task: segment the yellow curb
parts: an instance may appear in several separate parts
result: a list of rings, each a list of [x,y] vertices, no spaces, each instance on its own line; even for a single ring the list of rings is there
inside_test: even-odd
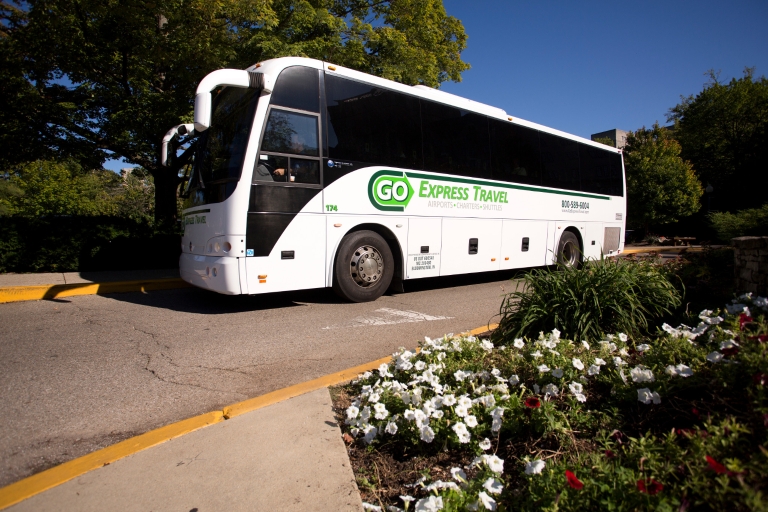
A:
[[[656,247],[634,248],[626,249],[622,251],[621,255],[641,253],[660,252],[701,252],[706,249],[703,247],[677,246],[668,246],[666,247]]]
[[[4,509],[39,493],[64,483],[85,473],[111,463],[125,457],[193,431],[223,421],[223,415],[219,410],[197,416],[156,429],[62,464],[32,476],[0,489],[0,510]]]
[[[264,395],[228,406],[221,411],[215,411],[190,418],[156,429],[62,464],[24,479],[0,489],[0,511],[42,492],[64,483],[83,474],[169,440],[222,421],[319,389],[340,384],[352,380],[362,373],[376,369],[381,365],[391,362],[392,357],[388,356],[380,359],[309,381],[271,392]],[[499,324],[489,324],[467,332],[472,335],[480,334],[496,328]]]
[[[188,287],[192,286],[179,278],[130,281],[123,281],[99,283],[87,283],[51,285],[0,287],[0,303],[5,303],[58,298],[71,296],[101,294],[133,292],[141,292]]]

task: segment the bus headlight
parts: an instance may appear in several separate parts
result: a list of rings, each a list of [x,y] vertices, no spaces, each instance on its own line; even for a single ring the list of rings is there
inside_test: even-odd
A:
[[[230,243],[228,242],[224,242],[223,247],[223,251],[228,254],[232,247]]]
[[[221,247],[219,243],[217,241],[214,246],[215,252],[218,253],[221,251]]]

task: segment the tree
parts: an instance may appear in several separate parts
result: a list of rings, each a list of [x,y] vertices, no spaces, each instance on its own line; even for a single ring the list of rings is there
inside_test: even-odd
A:
[[[758,207],[766,202],[765,191],[768,186],[768,80],[764,77],[754,79],[754,68],[745,68],[743,78],[731,80],[728,84],[721,83],[716,72],[708,71],[709,81],[699,95],[682,98],[682,102],[670,110],[668,119],[675,121],[675,137],[682,147],[682,157],[692,162],[704,184],[711,184],[713,188],[713,206],[720,210],[735,211],[745,208]]]
[[[318,58],[409,84],[421,83],[435,87],[445,80],[458,81],[469,66],[459,57],[467,42],[461,22],[447,15],[440,0],[162,0],[148,4],[142,0],[19,0],[18,7],[0,2],[0,94],[13,99],[11,108],[0,115],[0,146],[12,150],[0,159],[4,169],[37,158],[72,157],[88,168],[101,165],[108,156],[121,157],[146,169],[153,176],[156,193],[155,213],[158,223],[169,225],[175,216],[179,168],[163,169],[159,163],[159,143],[170,126],[191,121],[193,97],[197,83],[210,71],[225,67],[242,68],[265,59],[290,55]]]
[[[26,217],[37,217],[51,215],[82,216],[111,215],[115,212],[115,204],[109,192],[119,178],[113,173],[104,170],[88,172],[84,172],[77,162],[34,161],[21,166],[19,172],[10,176],[9,184],[21,191],[8,199],[10,214]]]
[[[679,144],[671,138],[667,130],[655,123],[651,129],[642,128],[628,134],[627,143],[624,150],[627,185],[628,224],[648,229],[651,224],[661,224],[675,222],[698,211],[702,188],[691,164],[680,157],[681,149]]]

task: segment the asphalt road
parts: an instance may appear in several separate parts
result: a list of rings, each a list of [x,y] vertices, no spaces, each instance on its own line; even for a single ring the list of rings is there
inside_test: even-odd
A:
[[[372,303],[354,304],[341,302],[329,289],[260,296],[224,296],[197,289],[77,297],[0,305],[0,487],[52,466],[169,423],[214,410],[239,401],[387,356],[402,346],[413,349],[420,339],[469,330],[496,321],[503,294],[515,288],[509,272],[406,282],[406,293],[385,296]]]

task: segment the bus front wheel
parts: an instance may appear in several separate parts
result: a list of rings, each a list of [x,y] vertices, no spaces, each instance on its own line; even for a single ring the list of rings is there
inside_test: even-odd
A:
[[[388,244],[381,236],[372,231],[358,231],[347,235],[342,241],[338,250],[334,268],[333,290],[341,297],[354,302],[364,302],[376,300],[388,289],[394,274],[394,260]]]
[[[577,237],[571,231],[565,231],[561,237],[558,245],[557,258],[558,264],[561,265],[578,269],[581,263],[581,254],[580,245]]]

